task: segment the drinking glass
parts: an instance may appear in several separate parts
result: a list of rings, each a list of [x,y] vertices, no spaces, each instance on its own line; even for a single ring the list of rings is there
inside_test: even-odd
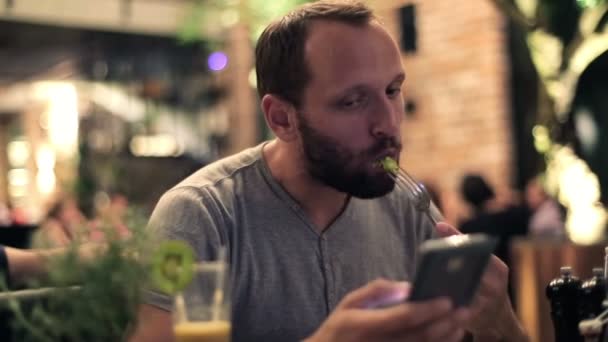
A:
[[[229,342],[231,333],[229,282],[228,265],[224,258],[220,258],[216,261],[204,262],[194,265],[193,280],[181,291],[174,296],[173,326],[174,334],[176,342]]]

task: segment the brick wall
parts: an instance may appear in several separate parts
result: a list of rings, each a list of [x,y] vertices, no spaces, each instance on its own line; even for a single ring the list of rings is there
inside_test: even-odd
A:
[[[416,5],[417,36],[418,50],[403,57],[407,78],[405,91],[407,100],[415,101],[416,111],[405,120],[403,127],[404,147],[401,164],[417,178],[435,183],[440,190],[446,216],[453,223],[465,208],[457,193],[460,179],[465,172],[471,171],[480,172],[502,193],[508,188],[513,174],[508,69],[508,59],[504,18],[488,0],[449,1],[443,0],[397,0],[393,1],[377,1],[371,4],[394,36],[399,42],[401,31],[397,7],[411,3]]]

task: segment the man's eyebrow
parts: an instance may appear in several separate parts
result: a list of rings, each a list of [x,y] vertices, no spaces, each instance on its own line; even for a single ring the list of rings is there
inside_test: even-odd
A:
[[[349,93],[355,91],[362,91],[369,88],[369,86],[365,84],[356,84],[351,86],[344,89],[339,90],[337,95],[340,96],[344,94]],[[390,83],[401,82],[402,82],[406,79],[406,75],[404,72],[400,72],[400,73],[396,75]]]
[[[364,84],[357,84],[347,88],[339,90],[337,94],[338,95],[346,94],[355,91],[363,91],[369,87],[370,86],[368,86]]]

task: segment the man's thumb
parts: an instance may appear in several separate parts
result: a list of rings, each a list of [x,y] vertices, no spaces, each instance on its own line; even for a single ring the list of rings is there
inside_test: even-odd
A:
[[[396,282],[383,279],[378,279],[364,286],[349,293],[342,301],[341,306],[345,308],[374,308],[388,306],[404,301],[408,297],[410,286],[408,282]]]
[[[461,235],[462,233],[454,227],[444,222],[438,222],[436,226],[437,232],[440,237],[448,237],[454,235]]]

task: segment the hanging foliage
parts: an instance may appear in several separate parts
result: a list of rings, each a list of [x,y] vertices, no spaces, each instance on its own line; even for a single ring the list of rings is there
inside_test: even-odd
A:
[[[529,54],[539,79],[537,100],[536,117],[537,124],[533,132],[536,150],[544,156],[547,166],[545,179],[554,180],[548,184],[548,190],[559,199],[569,209],[567,224],[571,239],[583,243],[592,243],[602,238],[606,220],[606,213],[600,202],[599,189],[606,189],[607,178],[602,185],[602,176],[606,174],[606,170],[591,169],[588,164],[589,160],[583,160],[573,152],[576,141],[572,140],[572,135],[563,133],[571,128],[569,125],[579,89],[581,77],[600,56],[608,51],[608,0],[491,0],[524,32]],[[573,188],[574,181],[579,183]]]
[[[177,34],[178,39],[184,43],[193,43],[203,40],[212,41],[216,41],[221,39],[224,32],[235,25],[240,24],[246,25],[250,30],[252,41],[256,39],[267,24],[272,20],[300,5],[310,1],[304,0],[275,0],[271,1],[261,0],[199,0],[192,3],[184,18],[180,29]]]

